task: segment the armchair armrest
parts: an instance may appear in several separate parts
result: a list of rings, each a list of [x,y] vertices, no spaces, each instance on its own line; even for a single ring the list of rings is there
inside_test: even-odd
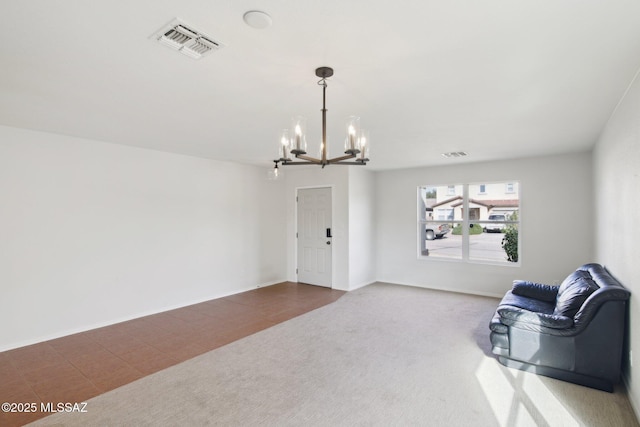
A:
[[[512,306],[504,305],[499,307],[497,311],[502,319],[507,320],[503,323],[510,325],[514,325],[515,322],[545,327],[555,329],[565,329],[573,327],[573,319],[565,316],[559,315],[549,314],[534,312],[516,307]]]
[[[555,302],[559,288],[557,286],[553,286],[521,280],[515,280],[513,283],[512,292],[513,294],[527,297],[549,302]]]

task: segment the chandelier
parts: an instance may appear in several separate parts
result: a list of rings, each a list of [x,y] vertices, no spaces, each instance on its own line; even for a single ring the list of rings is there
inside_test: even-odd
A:
[[[322,136],[319,159],[307,155],[306,130],[306,120],[302,117],[295,117],[292,124],[292,134],[286,128],[282,133],[278,151],[279,159],[275,160],[274,176],[278,176],[278,164],[287,165],[295,165],[314,164],[319,165],[323,168],[330,164],[365,165],[369,160],[367,156],[369,149],[368,135],[360,127],[358,117],[350,116],[346,124],[345,155],[333,158],[327,158],[326,123],[326,98],[327,78],[332,76],[334,72],[331,67],[320,67],[315,70],[316,76],[321,78],[317,84],[323,87],[322,123]],[[291,158],[290,153],[295,159]]]

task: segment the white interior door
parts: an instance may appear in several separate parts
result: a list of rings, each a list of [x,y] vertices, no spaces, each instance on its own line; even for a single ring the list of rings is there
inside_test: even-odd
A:
[[[332,246],[331,229],[332,225],[331,218],[331,188],[316,188],[312,189],[298,189],[297,205],[297,261],[298,282],[328,287],[332,287]]]

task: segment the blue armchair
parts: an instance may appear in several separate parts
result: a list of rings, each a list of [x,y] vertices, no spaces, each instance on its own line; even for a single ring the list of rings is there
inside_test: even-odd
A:
[[[501,301],[490,323],[492,351],[502,365],[610,392],[620,379],[623,346],[625,334],[626,304],[631,294],[600,264],[587,264],[580,267],[565,279],[559,287],[517,280]]]

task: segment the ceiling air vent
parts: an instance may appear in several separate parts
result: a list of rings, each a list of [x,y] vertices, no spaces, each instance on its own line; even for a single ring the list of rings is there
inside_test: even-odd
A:
[[[454,158],[467,156],[467,153],[462,151],[457,151],[459,152],[452,152],[442,153],[442,156],[449,158]]]
[[[224,46],[224,45],[201,32],[176,19],[151,36],[156,40],[162,44],[180,52],[194,59],[199,59],[205,55]]]

